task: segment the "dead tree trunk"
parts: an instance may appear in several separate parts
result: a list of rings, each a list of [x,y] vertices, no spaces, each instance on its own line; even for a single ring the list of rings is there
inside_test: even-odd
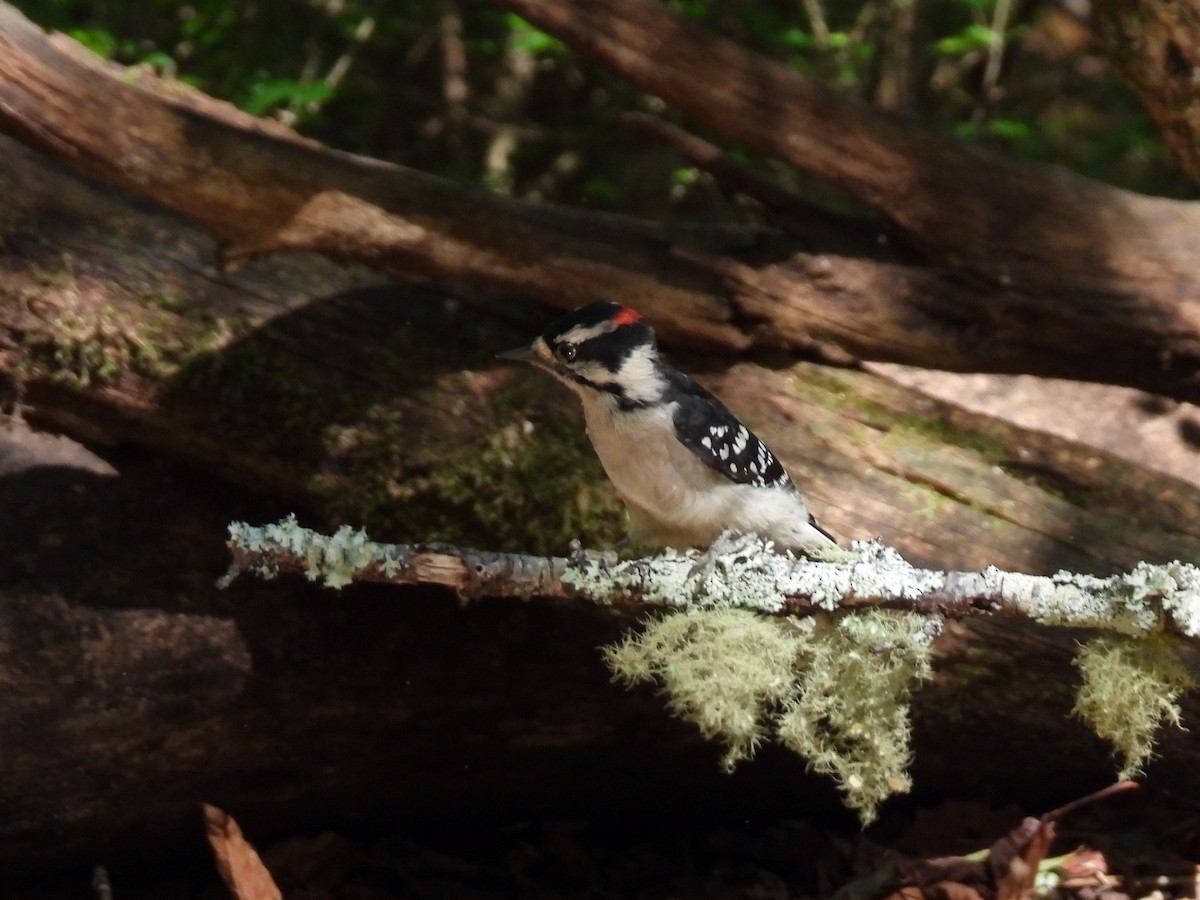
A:
[[[172,453],[246,485],[273,490],[319,512],[321,524],[367,523],[378,538],[412,542],[437,538],[492,549],[562,553],[570,537],[616,538],[621,522],[580,427],[573,399],[554,385],[492,361],[496,348],[520,344],[543,323],[540,313],[509,308],[506,318],[422,288],[384,283],[360,270],[343,271],[311,258],[291,257],[220,278],[209,266],[213,246],[198,232],[164,216],[132,209],[112,194],[86,186],[12,143],[3,143],[3,253],[0,257],[0,365],[34,419],[108,445],[131,443]],[[785,460],[823,521],[843,539],[880,536],[918,563],[973,570],[989,564],[1040,574],[1063,568],[1101,573],[1127,569],[1140,560],[1194,559],[1200,503],[1194,488],[1094,450],[968,414],[864,374],[807,365],[776,371],[745,365],[696,373],[744,415]]]
[[[879,251],[832,255],[769,233],[733,233],[703,242],[647,222],[532,206],[461,188],[417,172],[332,152],[188,90],[145,78],[134,84],[63,39],[50,40],[10,6],[0,7],[0,128],[85,174],[162,203],[200,222],[216,236],[226,262],[238,262],[286,249],[308,250],[402,274],[419,274],[514,290],[566,307],[602,292],[636,299],[671,341],[735,350],[774,347],[959,370],[1022,372],[1128,384],[1184,400],[1200,398],[1200,335],[1194,326],[1198,290],[1193,270],[1200,213],[1194,205],[1138,196],[1048,168],[1017,165],[923,133],[882,114],[835,98],[788,69],[763,61],[682,22],[665,7],[645,0],[512,0],[507,5],[705,124],[813,175],[831,180],[875,209],[895,238],[918,253],[879,259]]]

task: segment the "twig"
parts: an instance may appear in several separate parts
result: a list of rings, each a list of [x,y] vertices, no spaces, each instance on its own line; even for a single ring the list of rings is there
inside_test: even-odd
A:
[[[997,0],[990,25],[990,29],[993,37],[988,46],[979,99],[972,116],[973,124],[982,124],[988,112],[994,104],[1005,50],[1007,28],[1013,9],[1013,0]]]
[[[336,589],[354,582],[442,585],[466,600],[486,596],[582,600],[622,608],[736,606],[771,615],[805,615],[813,612],[888,607],[953,618],[985,616],[1032,621],[1051,626],[1097,629],[1131,635],[1166,633],[1200,639],[1200,567],[1178,562],[1156,565],[1141,563],[1130,572],[1106,578],[1063,572],[1050,576],[1031,576],[990,567],[980,572],[949,572],[914,568],[893,549],[876,542],[856,542],[851,551],[838,551],[836,560],[814,561],[773,552],[770,544],[754,536],[720,538],[708,551],[666,552],[659,556],[620,562],[581,553],[569,558],[498,553],[438,545],[379,544],[345,525],[330,537],[301,527],[293,517],[260,528],[237,522],[229,525],[232,566],[220,583],[225,587],[244,571],[270,578],[282,573],[299,573]]]
[[[1139,785],[1135,782],[1130,780],[1122,780],[1085,796],[1074,800],[1047,813],[1041,817],[1041,822],[1059,821],[1080,808],[1106,799],[1111,796],[1137,789]]]
[[[817,46],[823,49],[827,47],[829,40],[829,29],[819,0],[803,0],[803,4]]]

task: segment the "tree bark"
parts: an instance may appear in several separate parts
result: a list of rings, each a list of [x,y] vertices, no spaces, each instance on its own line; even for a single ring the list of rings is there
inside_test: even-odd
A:
[[[1194,260],[1200,214],[1194,206],[1130,194],[1044,167],[1018,166],[930,135],[830,95],[782,67],[760,60],[679,21],[665,7],[629,0],[592,4],[531,0],[508,5],[716,129],[841,186],[876,209],[901,241],[919,248],[921,259],[827,254],[771,232],[680,233],[646,222],[530,205],[460,188],[418,172],[329,151],[174,84],[129,81],[62,39],[49,40],[10,6],[0,7],[0,128],[83,173],[168,206],[200,222],[218,238],[225,261],[238,262],[286,249],[308,250],[390,271],[505,288],[569,308],[600,293],[636,301],[669,341],[732,351],[773,348],[960,370],[1024,372],[1132,385],[1181,399],[1200,399],[1200,330],[1196,329]]]
[[[1099,0],[1094,6],[1094,16],[1108,56],[1141,98],[1177,162],[1194,182],[1200,182],[1200,93],[1197,88],[1196,73],[1200,67],[1200,5],[1194,0],[1181,0],[1168,4],[1130,0]]]
[[[88,186],[13,143],[0,140],[0,187],[7,200],[0,214],[0,366],[19,402],[35,420],[106,445],[132,444],[170,453],[243,484],[296,499],[327,527],[362,522],[379,539],[414,542],[435,539],[513,552],[564,552],[568,539],[582,534],[599,543],[620,536],[616,515],[598,521],[594,509],[615,504],[583,434],[574,399],[547,379],[493,361],[496,349],[519,345],[545,324],[539,310],[509,305],[501,318],[497,306],[469,296],[452,302],[425,287],[385,283],[361,269],[342,270],[314,258],[287,256],[222,277],[211,269],[212,245],[204,236],[170,217],[131,207],[117,195]],[[1034,574],[1069,569],[1111,574],[1144,560],[1197,559],[1200,496],[1194,487],[1088,447],[964,412],[867,374],[802,364],[773,370],[742,364],[721,370],[705,359],[679,361],[741,414],[783,459],[823,524],[843,539],[880,537],[919,565],[970,570],[991,564]]]

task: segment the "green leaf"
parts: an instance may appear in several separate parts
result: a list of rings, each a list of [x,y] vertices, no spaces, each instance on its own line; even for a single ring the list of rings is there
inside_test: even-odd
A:
[[[789,28],[780,34],[777,39],[782,45],[798,49],[808,49],[815,46],[815,41],[812,35],[798,28]]]
[[[80,43],[90,51],[106,59],[112,58],[117,46],[117,40],[110,32],[99,28],[92,29],[70,29],[66,31],[69,36]]]
[[[167,53],[160,51],[153,51],[146,54],[142,57],[141,62],[150,66],[158,72],[172,72],[177,68],[175,60]]]
[[[711,4],[705,0],[675,0],[669,5],[684,18],[692,20],[703,20],[708,18],[711,12]]]
[[[980,126],[970,121],[964,121],[955,124],[951,130],[953,135],[957,138],[964,140],[968,140],[976,138],[983,132]]]
[[[674,170],[671,175],[671,181],[677,185],[688,185],[694,183],[697,179],[700,173],[699,169],[695,167],[682,167]]]
[[[313,81],[308,83],[298,84],[292,96],[291,105],[301,107],[321,103],[330,98],[334,92],[333,87],[323,81]]]
[[[320,81],[303,83],[290,79],[277,78],[264,81],[252,85],[249,98],[242,104],[242,108],[255,115],[262,115],[274,108],[282,106],[302,107],[311,103],[323,101],[332,95],[333,91],[329,85]]]
[[[974,51],[987,48],[999,43],[1000,35],[989,27],[977,24],[970,24],[958,34],[944,38],[936,42],[934,46],[938,53],[948,56],[961,56]]]
[[[536,28],[518,15],[511,13],[505,16],[505,22],[510,32],[508,40],[509,46],[516,50],[528,52],[534,54],[545,54],[563,52],[566,48],[562,42],[550,35]]]
[[[606,179],[595,178],[587,180],[582,186],[581,193],[588,201],[607,202],[614,202],[620,198],[620,192],[616,185]]]
[[[996,119],[986,123],[985,130],[990,134],[1012,140],[1022,140],[1033,136],[1033,129],[1029,123],[1010,119]]]

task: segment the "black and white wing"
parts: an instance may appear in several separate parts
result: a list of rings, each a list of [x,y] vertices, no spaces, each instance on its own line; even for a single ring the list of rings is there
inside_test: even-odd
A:
[[[707,466],[736,483],[762,487],[786,487],[792,484],[786,471],[766,445],[737,419],[735,415],[715,396],[682,374],[672,371],[669,375],[678,400],[672,416],[677,438]]]

